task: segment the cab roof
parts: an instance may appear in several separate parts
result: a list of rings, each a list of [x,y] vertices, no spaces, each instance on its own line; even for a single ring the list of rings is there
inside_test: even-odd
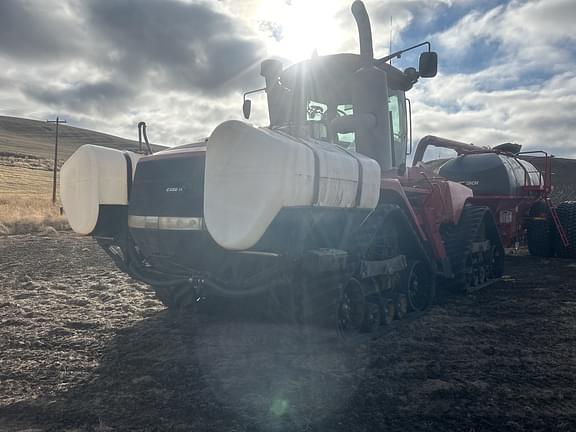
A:
[[[318,56],[295,64],[284,70],[280,76],[283,85],[289,88],[296,88],[301,86],[303,81],[307,84],[314,84],[320,93],[335,91],[342,88],[352,77],[354,72],[362,67],[362,60],[360,55],[348,53],[337,54],[324,56]],[[413,83],[402,71],[387,63],[381,63],[376,66],[387,73],[388,85],[390,89],[407,91],[411,88]]]

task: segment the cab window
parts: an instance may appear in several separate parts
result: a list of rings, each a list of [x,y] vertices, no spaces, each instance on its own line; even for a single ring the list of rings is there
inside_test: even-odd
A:
[[[338,133],[336,137],[336,143],[342,147],[348,150],[352,151],[356,151],[355,142],[355,135],[354,131],[349,133]],[[353,105],[349,104],[342,104],[337,106],[337,115],[342,116],[353,115],[354,111],[353,109]]]
[[[326,115],[328,108],[327,104],[309,99],[306,112],[306,118],[311,137],[319,140],[328,141],[329,136],[328,133],[328,128]]]

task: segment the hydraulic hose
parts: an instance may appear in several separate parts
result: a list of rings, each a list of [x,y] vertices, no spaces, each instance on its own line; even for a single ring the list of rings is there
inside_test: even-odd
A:
[[[142,121],[138,123],[139,143],[139,149],[141,152],[142,148],[142,138],[144,138],[144,141],[146,145],[148,154],[152,154],[153,152],[150,145],[147,137],[146,128],[146,123]]]

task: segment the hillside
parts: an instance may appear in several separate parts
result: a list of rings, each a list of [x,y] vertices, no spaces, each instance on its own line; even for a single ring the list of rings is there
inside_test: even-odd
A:
[[[554,157],[552,161],[552,186],[553,184],[552,198],[555,203],[559,203],[563,201],[572,201],[576,200],[576,159],[558,158]],[[533,157],[531,158],[526,158],[540,170],[544,170],[544,158]]]
[[[0,155],[5,154],[25,155],[43,159],[53,159],[55,131],[55,125],[40,121],[14,117],[0,116]],[[59,160],[65,160],[79,147],[84,144],[91,144],[126,150],[138,150],[138,142],[98,132],[66,125],[59,125]],[[154,150],[160,150],[162,146],[153,146]],[[138,133],[135,127],[134,134]]]

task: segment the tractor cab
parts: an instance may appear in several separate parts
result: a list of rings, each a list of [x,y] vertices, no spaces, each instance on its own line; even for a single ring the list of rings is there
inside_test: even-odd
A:
[[[425,42],[378,59],[373,58],[372,38],[370,25],[363,4],[355,1],[353,8],[360,36],[360,54],[339,54],[324,56],[314,56],[310,59],[291,66],[284,70],[280,61],[271,59],[262,62],[261,73],[267,83],[264,89],[267,94],[270,128],[283,131],[294,137],[314,139],[333,143],[348,151],[357,152],[377,161],[383,171],[389,170],[404,171],[408,146],[408,134],[410,120],[407,114],[405,92],[411,89],[420,77],[433,77],[437,73],[437,54],[430,51],[430,44]],[[418,71],[411,67],[401,71],[388,63],[391,59],[399,57],[405,52],[426,45],[429,51],[421,53]],[[245,117],[249,119],[251,102],[245,96],[243,109]]]
[[[360,56],[353,54],[337,54],[312,59],[289,67],[278,76],[266,80],[271,83],[267,88],[271,128],[284,130],[291,135],[334,143],[347,150],[361,153],[378,161],[383,168],[396,168],[405,165],[408,133],[405,93],[412,85],[410,79],[397,69],[389,65],[373,70],[363,70]],[[277,69],[275,63],[263,63],[263,75]],[[379,130],[379,136],[373,136],[372,130]]]

